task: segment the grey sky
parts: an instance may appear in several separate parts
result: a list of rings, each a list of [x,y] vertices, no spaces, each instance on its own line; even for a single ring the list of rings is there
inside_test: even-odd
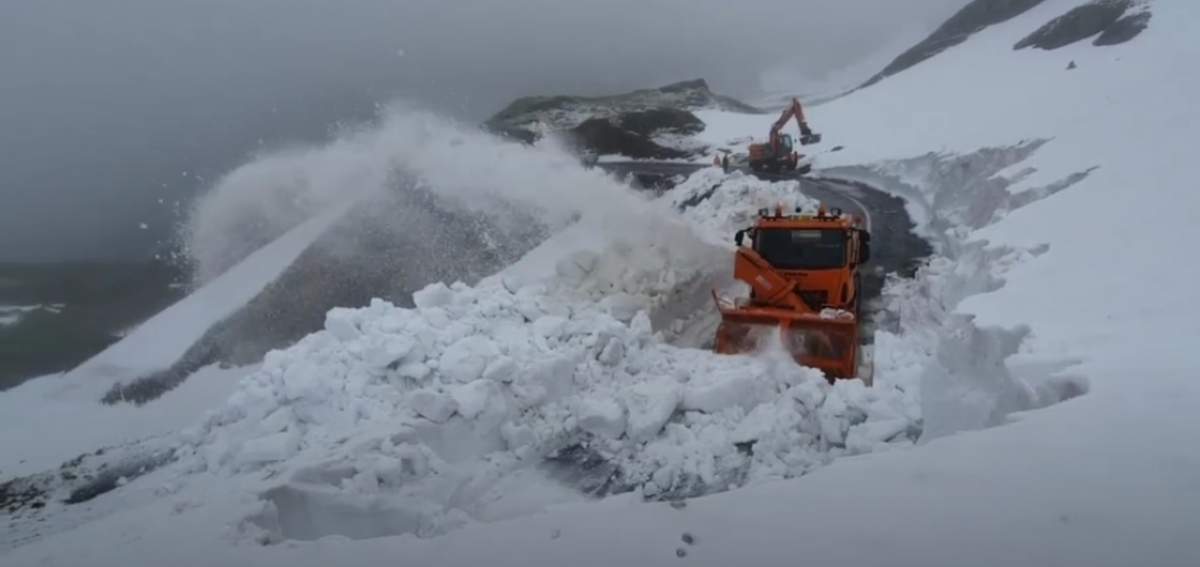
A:
[[[170,232],[171,207],[261,147],[321,139],[336,122],[368,119],[375,103],[401,96],[465,120],[481,120],[511,99],[525,94],[614,92],[703,76],[719,91],[739,96],[754,95],[762,72],[779,65],[815,76],[854,61],[906,31],[934,27],[967,0],[402,0],[7,0],[0,8],[0,260],[139,257]]]

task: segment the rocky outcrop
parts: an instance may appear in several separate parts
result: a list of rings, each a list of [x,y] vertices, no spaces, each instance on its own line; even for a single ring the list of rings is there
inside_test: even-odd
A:
[[[1040,4],[1043,0],[973,0],[944,23],[928,37],[900,55],[881,71],[866,82],[860,88],[872,85],[885,78],[908,69],[952,47],[962,43],[979,31],[1013,18]]]
[[[624,113],[617,116],[615,122],[623,129],[645,136],[649,136],[662,132],[684,135],[698,134],[704,130],[705,124],[691,112],[674,108],[657,108],[648,110]]]
[[[1132,40],[1148,27],[1152,16],[1151,12],[1147,10],[1123,16],[1108,27],[1094,40],[1093,44],[1097,46],[1107,46],[1120,44]]]
[[[1032,47],[1047,50],[1057,49],[1091,37],[1099,35],[1104,38],[1104,43],[1099,36],[1094,44],[1109,45],[1131,39],[1149,24],[1149,12],[1141,12],[1125,19],[1126,12],[1135,7],[1133,0],[1094,0],[1076,7],[1064,14],[1050,21],[1014,45],[1017,50]],[[1117,23],[1123,20],[1124,20],[1118,28]],[[1113,33],[1107,31],[1115,27]]]
[[[485,126],[493,131],[504,132],[523,130],[537,133],[538,127],[547,127],[554,130],[567,130],[580,124],[585,120],[596,117],[610,117],[614,115],[665,108],[683,110],[692,110],[712,108],[749,113],[762,113],[758,109],[729,97],[713,93],[703,78],[675,83],[654,89],[643,89],[621,94],[591,97],[579,96],[531,96],[519,98],[497,113],[486,122]]]
[[[1051,21],[1017,43],[1014,48],[1036,47],[1044,49],[1055,49],[1098,34],[1093,44],[1098,46],[1119,44],[1131,40],[1148,26],[1151,16],[1146,3],[1141,0],[1093,0]],[[934,33],[897,57],[882,70],[858,88],[864,88],[910,68],[950,48],[962,43],[975,34],[989,27],[1012,19],[1039,5],[1044,0],[973,0],[939,27]]]
[[[654,89],[644,89],[621,94],[595,97],[571,96],[533,96],[517,99],[483,124],[490,131],[521,142],[530,143],[549,133],[565,133],[581,150],[598,154],[615,153],[632,157],[684,157],[688,151],[664,146],[654,140],[655,136],[666,134],[685,136],[701,132],[705,125],[690,111],[711,108],[748,113],[762,113],[758,109],[729,97],[713,93],[703,78],[675,83]]]
[[[669,159],[687,157],[687,152],[663,146],[650,139],[647,135],[623,128],[607,118],[591,118],[570,130],[571,139],[580,150],[599,155],[617,154],[636,159]]]

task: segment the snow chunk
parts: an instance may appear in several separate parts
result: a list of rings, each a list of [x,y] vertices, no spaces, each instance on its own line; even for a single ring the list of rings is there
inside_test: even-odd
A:
[[[357,325],[357,318],[358,314],[357,310],[345,308],[333,308],[326,314],[325,329],[340,341],[347,342],[357,339],[361,334],[361,332]]]
[[[492,359],[500,354],[499,350],[493,341],[485,337],[477,335],[471,335],[463,338],[447,347],[440,358],[438,365],[439,372],[444,376],[454,382],[465,383],[478,379],[483,373]]]
[[[409,397],[409,402],[414,411],[420,416],[436,423],[444,423],[458,408],[455,398],[445,393],[428,389],[413,391]]]
[[[617,438],[626,431],[625,410],[616,400],[598,398],[582,400],[576,410],[579,426],[582,430],[597,436],[611,438]]]
[[[377,342],[369,347],[363,355],[368,365],[377,368],[384,368],[402,360],[411,353],[416,345],[416,341],[407,336],[385,335]]]
[[[483,379],[459,386],[452,387],[451,394],[456,404],[458,413],[466,419],[473,419],[485,410],[488,406],[489,402],[498,392],[493,382]]]
[[[643,383],[630,388],[622,396],[629,414],[626,432],[633,441],[645,441],[657,435],[678,407],[682,397],[679,386],[671,383]]]
[[[294,432],[285,431],[270,435],[249,440],[243,443],[237,454],[236,464],[246,466],[257,465],[285,460],[296,454],[299,450],[300,436]]]
[[[443,283],[437,282],[426,286],[426,287],[413,293],[413,301],[417,308],[426,309],[436,307],[441,307],[450,304],[454,297],[454,292]]]

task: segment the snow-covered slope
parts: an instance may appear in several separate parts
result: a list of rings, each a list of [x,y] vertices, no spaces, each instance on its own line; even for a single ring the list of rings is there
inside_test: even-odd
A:
[[[112,385],[170,367],[212,326],[242,307],[287,268],[346,208],[336,207],[301,224],[180,301],[139,325],[126,337],[67,373],[32,380],[0,395],[0,413],[8,424],[0,429],[0,441],[17,460],[0,467],[4,475],[23,475],[50,468],[82,453],[173,431],[194,421],[231,391],[236,374],[211,368],[200,371],[189,388],[152,409],[100,406],[99,401]]]
[[[822,107],[810,120],[843,152],[821,156],[825,174],[863,179],[906,196],[939,253],[915,280],[891,282],[883,302],[896,323],[877,336],[877,387],[867,390],[848,382],[835,387],[770,355],[729,359],[669,344],[675,329],[653,321],[689,321],[690,293],[701,295],[727,257],[718,243],[741,211],[792,193],[792,189],[705,170],[660,202],[645,203],[554,156],[541,157],[558,167],[570,203],[579,187],[613,191],[581,208],[582,221],[548,241],[514,269],[475,286],[430,287],[419,295],[415,311],[384,305],[329,314],[326,330],[267,360],[216,413],[175,440],[179,462],[95,500],[92,521],[52,525],[4,558],[8,564],[241,564],[594,565],[760,564],[765,565],[1195,565],[1200,458],[1190,416],[1200,397],[1189,349],[1200,342],[1197,312],[1186,300],[1197,269],[1179,250],[1197,238],[1197,202],[1187,156],[1200,80],[1187,66],[1200,52],[1191,38],[1200,10],[1191,0],[1156,0],[1153,25],[1133,42],[1108,49],[1081,43],[1050,52],[1012,50],[1013,44],[1076,3],[1049,0],[903,73]],[[716,145],[759,132],[762,118],[708,111],[703,117]],[[558,484],[603,486],[639,475],[633,495],[587,503]],[[639,498],[700,485],[728,488],[749,486],[668,506]],[[709,201],[680,215],[674,205],[719,184]],[[530,457],[560,460],[559,476],[520,465]],[[915,448],[906,435],[919,416],[923,442]],[[837,456],[892,448],[815,467]],[[516,182],[523,177],[490,167],[486,172]],[[751,457],[736,448],[745,439],[756,440]],[[51,503],[61,518],[82,512]]]

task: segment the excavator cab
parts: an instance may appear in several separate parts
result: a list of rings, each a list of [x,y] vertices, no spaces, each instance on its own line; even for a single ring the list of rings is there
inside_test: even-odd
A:
[[[715,297],[723,320],[717,331],[716,351],[732,355],[757,350],[778,328],[778,339],[798,363],[823,370],[830,379],[858,377],[860,350],[858,316],[859,296],[858,267],[870,259],[869,233],[861,228],[857,220],[836,210],[828,214],[823,210],[816,215],[783,215],[779,208],[774,214],[762,209],[755,226],[736,232],[735,277],[751,286],[749,296],[732,300]]]
[[[776,149],[776,155],[786,155],[792,153],[794,149],[794,141],[790,134],[782,134],[777,138],[778,146]]]

